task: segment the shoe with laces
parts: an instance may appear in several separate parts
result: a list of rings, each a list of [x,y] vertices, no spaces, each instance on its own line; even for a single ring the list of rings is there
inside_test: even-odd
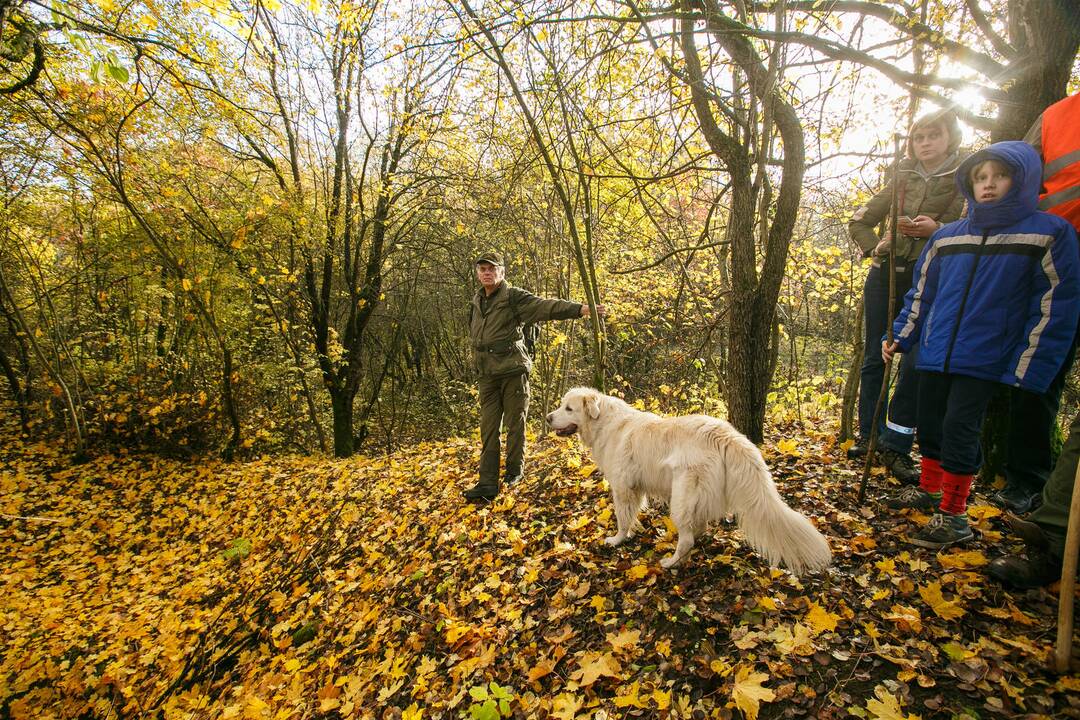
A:
[[[908,509],[907,508],[930,511],[935,510],[941,502],[941,496],[931,494],[917,486],[907,486],[883,502],[886,507],[893,510]]]
[[[1028,513],[1041,505],[1042,499],[1041,492],[1033,491],[1023,487],[1011,485],[1006,485],[1006,487],[991,496],[990,500],[993,504],[1019,515]]]
[[[886,448],[882,448],[877,454],[880,461],[897,480],[906,485],[918,485],[921,471],[909,454]]]
[[[950,515],[936,512],[928,524],[909,539],[912,544],[934,550],[939,550],[967,542],[973,539],[974,535],[968,523],[966,515]]]

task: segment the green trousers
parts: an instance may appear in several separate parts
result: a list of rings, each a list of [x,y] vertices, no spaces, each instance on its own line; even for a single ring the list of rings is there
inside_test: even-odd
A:
[[[506,474],[521,470],[525,448],[525,424],[530,396],[527,372],[515,375],[496,377],[481,377],[479,381],[480,417],[480,426],[482,445],[479,473],[480,484],[498,488],[500,464],[500,427],[506,426]]]
[[[1072,494],[1078,462],[1080,458],[1080,413],[1076,414],[1070,427],[1069,433],[1055,466],[1042,492],[1043,504],[1029,515],[1029,519],[1043,527],[1051,543],[1051,550],[1060,556],[1063,551]]]

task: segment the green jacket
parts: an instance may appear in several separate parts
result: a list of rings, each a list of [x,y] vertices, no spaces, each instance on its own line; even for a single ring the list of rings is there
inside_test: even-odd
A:
[[[924,214],[943,224],[959,219],[962,213],[964,200],[955,183],[955,171],[967,153],[957,152],[948,159],[943,166],[928,176],[919,171],[917,161],[909,158],[901,161],[899,171],[901,184],[899,216],[913,218]],[[889,215],[892,196],[892,181],[886,187],[855,212],[848,226],[850,236],[862,250],[864,257],[869,257],[880,240],[875,228]],[[929,239],[897,234],[896,254],[898,267],[912,267]],[[874,257],[874,264],[879,264],[882,258]]]
[[[469,331],[476,371],[480,377],[497,377],[530,372],[532,364],[525,349],[522,325],[543,321],[580,318],[582,307],[581,303],[538,297],[521,288],[513,287],[504,281],[490,297],[486,297],[482,286],[475,294],[471,302]],[[511,304],[511,293],[515,295],[516,317]]]

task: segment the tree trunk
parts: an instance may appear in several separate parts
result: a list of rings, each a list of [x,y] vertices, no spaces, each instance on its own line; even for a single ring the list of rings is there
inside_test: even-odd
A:
[[[354,449],[353,422],[353,413],[354,395],[347,389],[340,389],[331,393],[333,420],[334,450],[335,457],[342,458],[350,457],[353,453]]]
[[[19,411],[21,428],[25,433],[28,428],[29,414],[26,394],[21,386],[17,375],[7,356],[7,355],[0,346],[0,365],[9,383],[12,395],[17,405]]]
[[[1044,109],[1065,96],[1074,60],[1080,47],[1080,4],[1075,0],[1024,0],[1010,3],[1010,35],[1021,56],[1009,64],[1016,76],[1009,82],[1001,82],[1007,99],[1001,103],[997,122],[991,132],[991,140],[995,142],[1022,138]]]
[[[234,399],[232,376],[233,374],[231,349],[222,346],[222,407],[228,420],[231,431],[231,435],[221,453],[224,460],[231,461],[241,441],[241,427]]]

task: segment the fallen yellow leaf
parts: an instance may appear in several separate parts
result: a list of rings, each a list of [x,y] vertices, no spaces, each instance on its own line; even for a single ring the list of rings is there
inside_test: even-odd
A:
[[[731,698],[749,720],[756,720],[761,702],[772,702],[775,698],[775,693],[770,689],[762,686],[762,682],[768,679],[768,674],[753,672],[753,666],[741,665],[737,670]]]

